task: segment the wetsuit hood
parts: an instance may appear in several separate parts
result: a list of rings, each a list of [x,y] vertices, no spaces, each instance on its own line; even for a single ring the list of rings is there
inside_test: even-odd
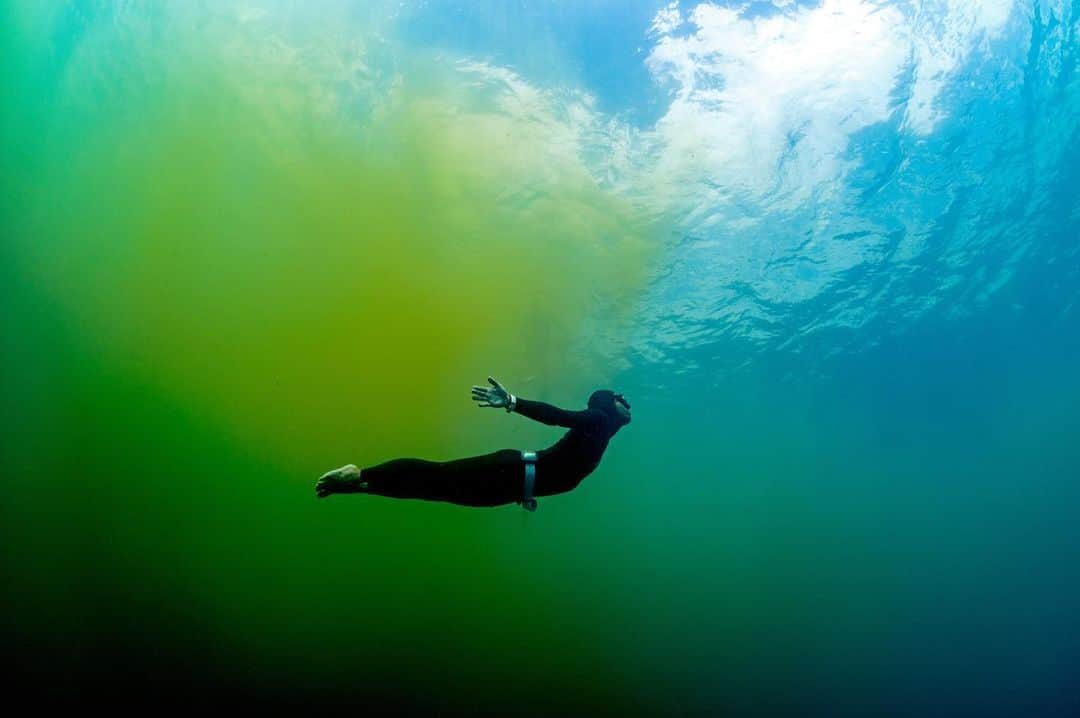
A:
[[[613,433],[623,426],[630,422],[629,420],[619,415],[615,406],[615,399],[616,393],[610,390],[604,389],[593,392],[588,401],[588,408],[602,411],[609,417],[613,425]]]

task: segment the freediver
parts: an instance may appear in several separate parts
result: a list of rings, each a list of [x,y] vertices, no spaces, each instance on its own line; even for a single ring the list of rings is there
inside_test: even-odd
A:
[[[515,412],[546,425],[569,428],[568,432],[552,446],[535,452],[504,449],[483,455],[442,462],[411,458],[401,458],[361,469],[352,464],[325,473],[315,484],[316,495],[322,499],[332,494],[363,493],[387,497],[449,502],[463,506],[490,507],[516,503],[533,512],[536,508],[536,497],[554,495],[571,491],[597,467],[611,438],[631,420],[630,405],[623,395],[605,389],[593,392],[584,411],[562,409],[547,403],[520,398],[512,394],[493,378],[487,377],[491,387],[473,386],[472,397],[478,407],[504,408],[508,414]]]

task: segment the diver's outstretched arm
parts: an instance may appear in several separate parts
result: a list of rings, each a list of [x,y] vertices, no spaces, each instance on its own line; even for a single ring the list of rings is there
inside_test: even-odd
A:
[[[597,412],[588,410],[580,411],[567,410],[541,401],[535,401],[517,398],[515,412],[546,425],[570,428],[582,428],[586,425],[597,420]]]
[[[489,375],[488,380],[493,388],[473,385],[472,390],[472,399],[478,402],[478,407],[505,408],[508,413],[514,410],[517,400],[515,396],[509,392],[497,381]]]
[[[478,402],[478,407],[504,408],[508,413],[515,412],[544,424],[569,428],[579,427],[594,418],[593,414],[587,411],[569,411],[544,402],[528,400],[517,397],[508,391],[492,377],[487,377],[493,388],[473,386],[472,391],[473,399]]]

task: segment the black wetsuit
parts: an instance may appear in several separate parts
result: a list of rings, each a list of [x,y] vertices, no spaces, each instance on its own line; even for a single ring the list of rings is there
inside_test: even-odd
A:
[[[362,469],[361,480],[367,482],[366,493],[391,497],[444,501],[467,506],[496,506],[523,501],[525,463],[520,450],[504,449],[484,455],[443,462],[414,459],[397,459]],[[594,408],[577,411],[565,410],[546,403],[517,398],[514,412],[545,424],[571,429],[556,444],[537,452],[534,496],[547,496],[572,490],[597,467],[610,439],[622,425],[611,413]]]

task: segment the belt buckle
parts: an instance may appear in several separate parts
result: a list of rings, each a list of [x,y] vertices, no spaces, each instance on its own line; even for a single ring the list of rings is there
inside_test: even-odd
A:
[[[537,511],[537,502],[533,495],[537,456],[536,452],[528,451],[521,451],[525,470],[523,499],[519,502],[524,509],[531,512]]]

